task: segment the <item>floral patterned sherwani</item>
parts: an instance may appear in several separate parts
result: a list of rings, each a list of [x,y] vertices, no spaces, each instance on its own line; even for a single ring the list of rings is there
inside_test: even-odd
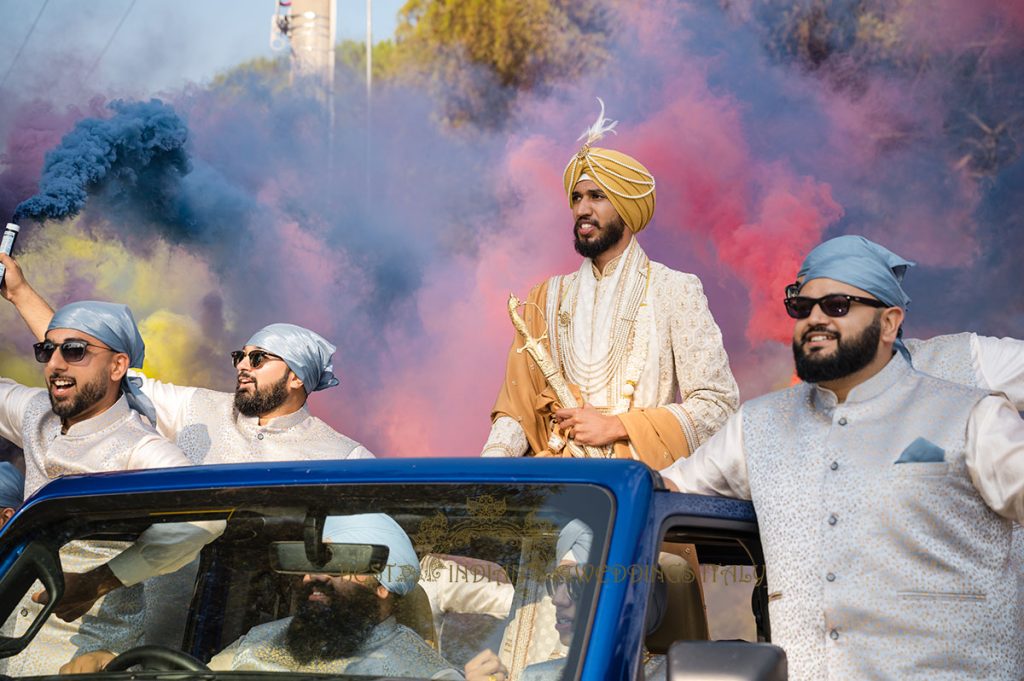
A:
[[[554,277],[532,291],[523,315],[529,321],[533,302],[542,309],[550,356],[568,383],[579,387],[584,400],[606,413],[620,415],[631,440],[627,455],[661,469],[683,454],[694,451],[715,432],[736,409],[740,398],[722,341],[721,333],[709,310],[700,280],[694,275],[676,271],[649,259],[634,237],[625,251],[599,272],[589,258],[576,273]],[[530,419],[509,409],[508,393],[517,391],[508,375],[495,410],[493,426],[483,452],[484,456],[518,456],[542,450],[546,436],[535,443],[523,429],[533,429]],[[659,419],[655,429],[661,437],[648,438],[642,447],[634,436],[652,432],[644,420],[636,417],[641,411]],[[510,356],[510,364],[520,343],[518,337]],[[672,441],[680,443],[678,451],[666,445]]]

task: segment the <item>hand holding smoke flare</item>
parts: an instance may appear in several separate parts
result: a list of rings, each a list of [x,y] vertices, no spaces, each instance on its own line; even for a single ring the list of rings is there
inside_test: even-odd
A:
[[[19,225],[8,222],[0,242],[0,252],[9,256],[11,255],[15,239],[20,229]],[[4,284],[3,283],[6,267],[0,263],[0,285]]]

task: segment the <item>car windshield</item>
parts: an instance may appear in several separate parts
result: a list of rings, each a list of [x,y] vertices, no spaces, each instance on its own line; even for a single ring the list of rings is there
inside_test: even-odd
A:
[[[128,548],[134,565],[186,563],[183,568],[110,592],[92,613],[68,625],[53,615],[24,651],[0,663],[12,677],[52,674],[52,657],[78,655],[92,649],[97,636],[115,654],[149,643],[182,652],[217,671],[310,672],[365,677],[459,678],[467,662],[486,649],[494,652],[517,679],[528,666],[540,663],[575,670],[584,652],[586,629],[595,609],[599,580],[588,579],[606,556],[614,505],[611,494],[599,486],[580,484],[311,484],[59,499],[34,505],[16,526],[34,530],[4,538],[5,564],[10,565],[14,553],[58,551],[67,584]],[[28,599],[45,588],[44,574],[32,572],[33,587],[26,578],[5,580],[0,598],[14,608],[3,630],[8,637],[23,634],[41,609]],[[189,536],[206,534],[208,542],[197,559],[188,553]],[[142,655],[142,669],[155,669],[153,658]],[[172,660],[165,669],[182,668]]]

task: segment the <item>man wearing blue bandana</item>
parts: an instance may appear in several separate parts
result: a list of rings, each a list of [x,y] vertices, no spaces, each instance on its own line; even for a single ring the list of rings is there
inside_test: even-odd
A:
[[[336,347],[315,332],[293,324],[271,324],[254,333],[241,350],[229,353],[238,374],[234,393],[169,384],[145,377],[140,371],[129,372],[125,382],[161,435],[176,443],[193,464],[235,463],[298,460],[374,458],[367,449],[311,414],[305,403],[309,394],[339,385],[331,363]],[[186,565],[209,539],[195,534],[175,538],[166,530],[157,537],[166,537],[171,543],[160,547],[170,563],[119,558],[110,570],[101,567],[70,587],[55,611],[62,618],[77,618],[94,598],[123,584],[133,584],[159,576],[145,587],[152,605],[147,613],[147,643],[171,644],[180,641],[185,622],[175,604],[178,592],[191,588],[194,572],[165,576],[168,564]],[[39,337],[53,314],[48,304],[28,283],[17,261],[7,257],[3,295],[13,303],[34,335]],[[141,370],[141,359],[130,366]],[[156,547],[149,545],[145,552],[152,553]]]
[[[158,434],[147,419],[152,418],[152,405],[127,376],[128,368],[142,366],[145,348],[130,310],[126,306],[102,302],[77,302],[61,308],[50,320],[43,339],[34,348],[36,359],[43,365],[46,388],[31,388],[0,378],[0,435],[23,449],[26,469],[24,493],[27,498],[52,478],[62,475],[189,465],[180,449]],[[141,642],[143,603],[141,587],[133,587],[101,599],[87,609],[90,616],[81,626],[51,618],[25,652],[6,661],[6,673],[13,676],[55,673],[61,662],[98,648],[113,646],[125,649]],[[62,565],[67,572],[84,571],[108,561],[126,546],[111,542],[72,542],[61,550]],[[8,626],[19,636],[35,618],[41,606],[26,599]],[[207,542],[213,535],[196,526],[186,531]],[[127,563],[146,561],[142,557],[124,558]]]
[[[335,346],[313,331],[293,324],[278,323],[264,327],[251,336],[242,349],[230,353],[238,376],[235,393],[228,393],[193,387],[183,387],[143,378],[142,391],[151,397],[156,407],[158,430],[170,439],[174,439],[196,464],[294,460],[374,458],[366,448],[335,430],[309,412],[306,402],[309,394],[339,385],[331,363]]]
[[[1024,613],[1012,543],[1013,530],[1024,520],[1024,423],[1005,396],[937,379],[913,369],[898,338],[909,299],[900,284],[910,262],[863,238],[846,237],[825,243],[806,258],[802,281],[787,290],[786,311],[795,319],[793,351],[802,384],[750,401],[692,457],[661,472],[678,490],[751,499],[757,512],[766,561],[773,640],[788,652],[790,678],[1024,679]]]
[[[349,516],[329,516],[324,524],[323,541],[327,543],[382,544],[389,548],[386,568],[378,574],[337,575],[307,574],[303,576],[303,598],[294,616],[255,627],[214,657],[208,664],[213,671],[313,672],[372,677],[407,677],[457,680],[463,677],[415,632],[397,622],[393,614],[397,601],[416,587],[420,572],[419,560],[408,536],[395,520],[384,514],[362,514]],[[101,668],[113,655],[98,653],[92,656]]]
[[[919,371],[952,382],[1005,394],[1019,411],[1024,411],[1024,341],[1013,338],[998,338],[965,332],[926,339],[906,339],[902,342],[909,353],[913,367]],[[805,280],[808,271],[840,258],[846,249],[861,247],[869,251],[874,250],[881,258],[893,261],[898,266],[902,262],[903,272],[913,264],[900,258],[883,247],[858,236],[848,236],[835,238],[823,243],[809,254],[798,273],[796,285]]]
[[[337,348],[312,330],[290,324],[272,324],[257,331],[242,349],[229,353],[237,371],[237,382],[233,393],[170,384],[146,378],[141,372],[130,372],[134,398],[147,402],[147,413],[161,434],[178,444],[194,464],[324,459],[374,458],[365,447],[336,431],[309,412],[305,402],[311,393],[336,386],[339,382],[333,372],[332,356]],[[40,338],[53,313],[49,305],[28,283],[14,258],[2,257],[7,268],[2,293],[17,309],[34,335]],[[141,361],[131,367],[141,370]]]

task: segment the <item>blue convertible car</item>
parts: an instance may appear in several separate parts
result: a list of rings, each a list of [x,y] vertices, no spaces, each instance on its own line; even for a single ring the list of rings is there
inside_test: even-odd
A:
[[[290,617],[297,609],[303,573],[379,572],[389,565],[386,545],[334,543],[324,536],[325,519],[369,513],[388,514],[410,538],[421,566],[417,585],[400,600],[395,616],[458,671],[483,650],[492,650],[512,678],[600,679],[701,678],[705,671],[733,675],[714,678],[785,679],[785,655],[770,642],[765,573],[753,509],[748,502],[671,493],[662,488],[660,478],[641,463],[615,460],[476,460],[435,458],[215,466],[70,477],[53,481],[26,504],[0,534],[0,617],[7,621],[0,643],[0,657],[48,654],[33,638],[65,590],[60,556],[75,542],[120,542],[127,548],[150,526],[213,523],[223,529],[183,570],[145,582],[146,620],[135,647],[120,653],[97,677],[142,679],[319,678],[315,672],[237,667],[217,668],[218,654],[255,628]],[[587,558],[573,564],[568,577],[558,543],[572,527],[587,536]],[[43,588],[52,602],[29,622],[12,623],[27,616],[22,599]],[[351,671],[330,673],[328,678],[368,678]],[[557,603],[559,595],[571,592],[571,608]]]

